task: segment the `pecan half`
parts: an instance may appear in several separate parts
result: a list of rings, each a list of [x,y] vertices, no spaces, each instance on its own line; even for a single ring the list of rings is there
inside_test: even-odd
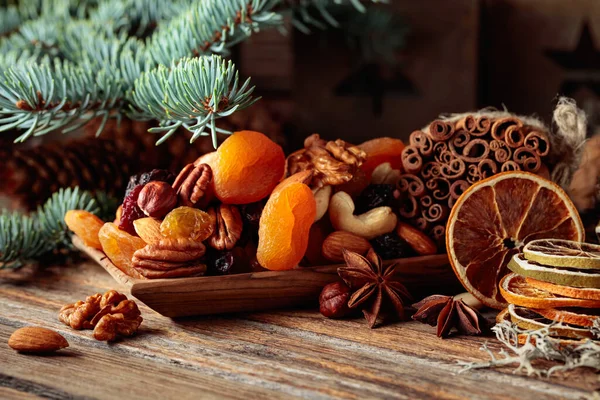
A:
[[[199,206],[200,201],[205,195],[212,177],[212,168],[207,164],[200,164],[196,166],[193,164],[187,164],[181,171],[173,183],[173,189],[176,191],[180,204],[185,206],[194,207]]]
[[[216,221],[216,226],[213,234],[209,237],[208,242],[210,246],[218,250],[232,250],[241,236],[243,227],[243,221],[240,212],[236,206],[223,204],[218,206],[209,208],[208,212]]]
[[[315,171],[311,185],[312,189],[329,185],[340,185],[350,181],[353,177],[366,158],[366,153],[358,147],[347,143],[339,139],[327,142],[321,139],[318,134],[314,134],[305,140],[305,148],[290,155],[286,161],[286,170],[288,175],[292,175],[300,171],[311,170]]]
[[[200,258],[205,254],[206,247],[201,243],[186,239],[165,239],[153,244],[149,244],[135,252],[132,261],[134,269],[147,278],[151,279],[162,278],[169,278],[200,275],[206,271],[206,266],[200,262]]]

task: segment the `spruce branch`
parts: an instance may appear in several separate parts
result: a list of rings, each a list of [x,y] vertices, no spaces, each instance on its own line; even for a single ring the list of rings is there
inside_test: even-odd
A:
[[[26,131],[16,139],[17,143],[23,141],[34,135],[38,136],[74,123],[69,129],[73,129],[86,123],[93,118],[99,116],[108,117],[110,110],[115,109],[124,91],[122,82],[115,80],[111,73],[105,69],[96,71],[67,62],[56,59],[52,62],[47,57],[39,63],[28,62],[8,68],[4,73],[4,79],[0,81],[0,132],[15,128]]]
[[[278,26],[283,22],[281,16],[271,10],[277,0],[204,0],[195,2],[188,10],[161,27],[157,31],[147,42],[147,49],[151,58],[156,64],[169,65],[174,61],[189,56],[198,56],[213,53],[224,53],[227,48],[238,43],[260,29],[265,27]]]
[[[38,229],[36,221],[28,216],[15,213],[10,213],[4,210],[0,215],[0,268],[17,268],[22,266],[28,261],[36,258],[47,251],[48,247],[47,243],[43,239],[43,235]]]
[[[4,210],[0,213],[0,268],[17,268],[36,260],[48,253],[60,249],[71,249],[71,235],[64,221],[64,217],[67,211],[75,209],[88,211],[98,215],[103,210],[109,213],[116,201],[103,193],[98,193],[94,199],[89,192],[82,191],[77,188],[66,188],[58,191],[31,215],[26,215],[16,212],[11,213]]]
[[[161,65],[157,68],[142,74],[135,82],[131,98],[137,109],[133,111],[136,119],[159,119],[160,127],[150,129],[150,132],[165,133],[156,144],[162,143],[178,129],[182,127],[193,133],[191,143],[201,136],[207,136],[206,127],[210,130],[214,147],[217,147],[217,133],[231,133],[216,127],[215,120],[227,116],[239,109],[246,108],[258,100],[251,97],[254,87],[249,87],[250,81],[249,77],[240,87],[238,74],[232,62],[223,60],[220,56],[215,55],[208,57],[183,59],[169,68]]]

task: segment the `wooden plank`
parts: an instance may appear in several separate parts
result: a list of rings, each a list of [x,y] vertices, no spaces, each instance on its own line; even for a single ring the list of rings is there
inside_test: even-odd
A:
[[[85,253],[107,270],[116,280],[129,288],[132,295],[160,314],[170,317],[178,317],[264,310],[306,305],[314,303],[322,289],[326,284],[339,280],[336,269],[341,265],[305,268],[300,267],[289,271],[274,271],[239,274],[223,276],[144,280],[131,278],[115,267],[102,252],[84,245],[79,238],[73,237],[73,244]],[[447,286],[456,287],[457,281],[448,262],[447,254],[385,261],[387,264],[398,263],[397,274],[405,284],[413,286],[417,291],[431,291],[433,287]],[[436,276],[435,282],[430,276]]]
[[[94,263],[81,263],[63,267],[55,266],[33,274],[26,271],[0,274],[0,341],[5,343],[12,331],[21,326],[34,325],[46,326],[63,334],[71,344],[68,349],[50,357],[19,355],[6,346],[0,346],[0,387],[5,389],[2,398],[34,396],[92,398],[252,398],[358,398],[445,399],[468,398],[504,399],[578,399],[587,396],[597,385],[597,376],[590,371],[577,371],[562,378],[536,379],[513,375],[511,369],[477,371],[460,374],[456,361],[486,360],[488,355],[478,350],[483,341],[491,341],[490,349],[499,350],[498,343],[489,338],[461,337],[442,340],[435,337],[435,328],[414,322],[397,323],[370,330],[361,318],[346,320],[327,320],[313,309],[172,320],[161,316],[144,305],[140,305],[144,321],[137,335],[112,344],[94,341],[90,331],[75,331],[57,321],[57,312],[62,305],[111,288],[124,288]]]

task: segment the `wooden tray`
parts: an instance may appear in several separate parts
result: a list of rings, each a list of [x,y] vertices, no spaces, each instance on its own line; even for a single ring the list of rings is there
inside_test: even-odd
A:
[[[287,271],[271,271],[219,276],[145,280],[133,278],[125,274],[114,265],[103,252],[84,245],[79,237],[73,236],[73,245],[86,254],[104,268],[116,280],[129,288],[130,294],[157,312],[168,317],[178,317],[264,310],[312,304],[316,302],[323,287],[327,284],[338,280],[337,269],[340,265],[301,268]],[[449,290],[457,287],[458,282],[449,264],[447,254],[417,257],[386,261],[386,265],[395,261],[399,262],[398,274],[413,293],[432,292],[435,288]]]

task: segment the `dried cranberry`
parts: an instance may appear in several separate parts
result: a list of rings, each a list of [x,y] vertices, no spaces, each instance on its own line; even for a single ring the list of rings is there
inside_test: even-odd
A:
[[[370,242],[376,253],[384,260],[410,257],[415,255],[414,251],[407,242],[406,242],[395,233],[389,233],[373,238]]]
[[[383,206],[388,206],[392,207],[396,205],[397,201],[396,197],[394,193],[395,189],[395,185],[385,184],[372,184],[363,190],[355,202],[356,208],[355,214],[361,214],[375,208]]]
[[[142,211],[137,204],[138,196],[144,185],[138,185],[133,188],[128,194],[125,198],[122,205],[122,213],[121,218],[119,224],[119,228],[133,235],[137,236],[133,223],[137,219],[145,217],[144,213]]]
[[[172,184],[175,178],[174,174],[167,170],[159,169],[154,169],[148,172],[136,175],[131,176],[126,190],[125,196],[127,197],[134,188],[139,185],[144,185],[151,181],[159,181],[166,182]]]
[[[233,267],[234,263],[234,257],[232,251],[224,251],[220,252],[212,249],[207,252],[206,258],[207,264],[207,275],[226,275],[232,272]]]

